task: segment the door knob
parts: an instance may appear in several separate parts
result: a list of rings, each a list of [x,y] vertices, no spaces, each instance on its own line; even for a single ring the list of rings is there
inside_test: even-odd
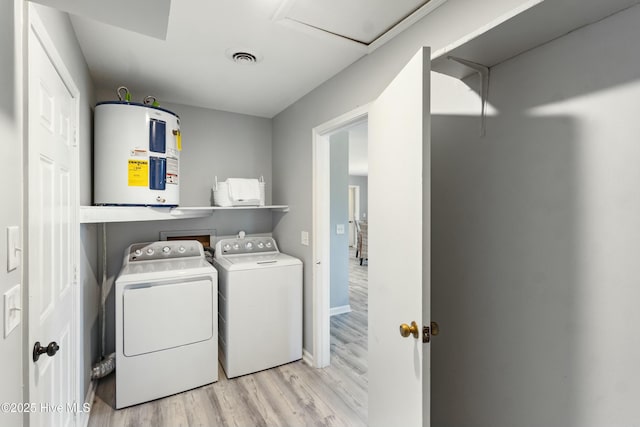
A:
[[[59,349],[59,345],[54,341],[50,342],[47,347],[42,347],[39,341],[34,344],[33,353],[33,361],[36,362],[39,360],[40,355],[46,353],[49,357],[53,357]]]
[[[401,336],[406,338],[410,335],[414,335],[412,336],[417,339],[419,336],[419,331],[417,323],[414,321],[412,321],[410,326],[404,323],[400,325],[400,332]]]

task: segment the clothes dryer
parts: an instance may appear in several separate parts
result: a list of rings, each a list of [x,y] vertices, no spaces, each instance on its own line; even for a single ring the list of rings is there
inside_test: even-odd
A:
[[[116,330],[116,409],[156,399],[214,382],[218,380],[217,317],[217,271],[205,258],[202,245],[196,241],[162,241],[158,242],[133,244],[126,250],[122,269],[115,282]]]

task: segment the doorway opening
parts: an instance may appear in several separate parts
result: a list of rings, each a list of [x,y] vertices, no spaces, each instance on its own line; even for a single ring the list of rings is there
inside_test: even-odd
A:
[[[332,293],[331,289],[332,275],[336,275],[336,254],[342,252],[346,258],[338,258],[347,272],[347,288],[348,286],[349,264],[352,260],[349,251],[349,231],[345,224],[349,222],[348,196],[349,192],[348,171],[344,185],[344,222],[340,223],[332,212],[332,186],[331,182],[332,170],[331,143],[341,143],[340,134],[357,127],[367,129],[368,104],[312,129],[313,131],[313,225],[314,237],[313,251],[315,263],[313,278],[313,341],[314,345],[312,364],[318,368],[329,366],[331,359],[331,315],[350,311],[351,307],[345,308],[337,304],[336,311],[331,308]],[[344,247],[332,248],[332,239],[344,237]],[[368,342],[365,333],[364,342]],[[368,316],[365,311],[364,320]]]

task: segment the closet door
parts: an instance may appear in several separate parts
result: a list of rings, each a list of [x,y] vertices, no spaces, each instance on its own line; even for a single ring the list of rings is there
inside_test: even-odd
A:
[[[423,339],[423,326],[430,325],[430,49],[422,48],[395,78],[372,105],[368,116],[369,130],[369,255],[369,412],[368,421],[370,426],[394,426],[417,427],[430,425],[430,347]],[[408,336],[401,336],[402,327]]]

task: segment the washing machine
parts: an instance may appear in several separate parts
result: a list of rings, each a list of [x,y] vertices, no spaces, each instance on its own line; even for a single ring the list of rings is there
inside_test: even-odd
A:
[[[219,308],[218,325],[219,359],[228,379],[285,364],[302,358],[302,262],[298,259],[280,252],[274,239],[270,237],[241,237],[229,239],[222,239],[215,244],[214,263],[219,275],[218,304]]]
[[[217,273],[214,267],[206,261],[202,245],[196,241],[163,241],[159,242],[132,244],[125,252],[123,266],[115,282],[116,336],[116,409],[167,396],[214,382],[218,380],[217,313]]]

